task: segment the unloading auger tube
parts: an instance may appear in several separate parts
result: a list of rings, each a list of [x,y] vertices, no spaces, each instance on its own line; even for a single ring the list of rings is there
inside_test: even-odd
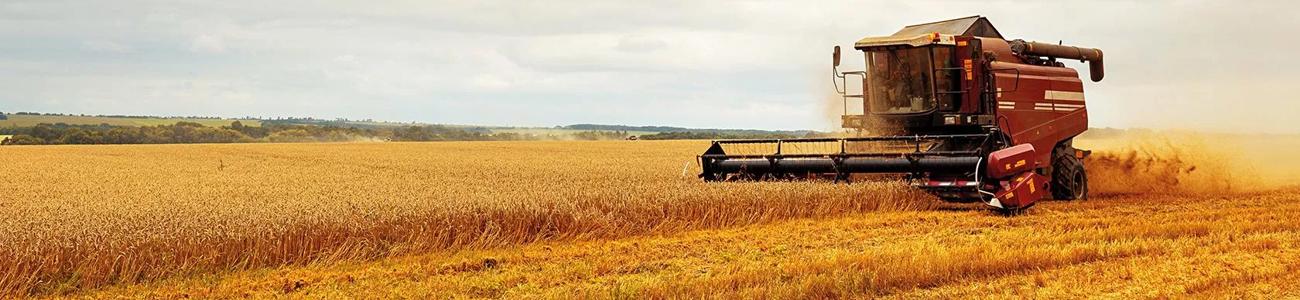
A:
[[[1013,53],[1034,56],[1040,56],[1052,58],[1074,59],[1089,62],[1090,79],[1094,82],[1099,82],[1104,78],[1103,52],[1098,49],[1036,42],[1029,42],[1017,39],[1008,42]]]

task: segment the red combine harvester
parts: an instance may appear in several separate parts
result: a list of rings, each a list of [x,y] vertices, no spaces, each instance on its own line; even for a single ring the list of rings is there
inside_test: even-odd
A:
[[[1082,160],[1089,152],[1074,148],[1071,141],[1088,127],[1083,85],[1076,70],[1065,66],[1056,59],[1088,61],[1091,80],[1098,83],[1103,77],[1102,50],[1003,38],[985,17],[972,17],[908,26],[889,36],[863,38],[854,47],[865,54],[866,71],[839,71],[840,48],[835,46],[833,67],[837,90],[844,98],[843,128],[854,129],[860,137],[830,138],[717,140],[699,157],[704,172],[699,176],[708,181],[735,180],[776,180],[822,178],[846,181],[869,174],[900,174],[918,187],[951,202],[982,202],[1006,210],[1019,210],[1030,206],[1049,193],[1056,199],[1078,199],[1087,197],[1087,178]],[[862,78],[861,94],[846,93],[848,77]],[[862,114],[849,114],[850,100],[862,104]]]

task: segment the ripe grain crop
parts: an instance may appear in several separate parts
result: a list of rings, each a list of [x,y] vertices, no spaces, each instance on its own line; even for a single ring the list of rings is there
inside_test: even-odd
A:
[[[708,145],[704,142],[607,141],[603,142],[507,142],[66,146],[0,146],[0,296],[77,294],[108,285],[165,282],[192,274],[238,274],[242,270],[356,263],[431,253],[438,259],[537,244],[574,246],[574,251],[608,240],[657,237],[704,229],[736,228],[796,219],[879,217],[878,211],[926,210],[939,204],[931,197],[892,182],[833,184],[822,182],[701,183],[691,159]],[[752,255],[759,259],[752,270],[739,269],[723,278],[679,282],[671,276],[639,288],[635,294],[668,296],[712,291],[731,286],[746,287],[738,293],[806,294],[832,284],[851,296],[853,289],[899,291],[979,277],[1015,276],[1025,268],[1044,268],[1163,251],[1160,245],[1092,245],[1076,241],[1124,242],[1152,231],[1197,234],[1273,225],[1294,208],[1273,211],[1266,219],[1235,218],[1223,225],[1144,224],[1101,231],[1097,215],[1135,216],[1192,208],[1201,213],[1164,218],[1162,222],[1200,218],[1216,220],[1265,208],[1256,205],[1217,214],[1212,204],[1231,205],[1241,194],[1295,183],[1297,163],[1287,160],[1300,138],[1164,136],[1081,141],[1080,146],[1098,150],[1088,165],[1097,200],[1037,206],[1027,217],[1010,219],[978,208],[967,212],[932,211],[911,222],[906,215],[828,233],[818,224],[787,233],[770,226],[751,230],[750,237],[782,232],[768,240],[791,241],[802,252],[829,246],[827,256],[791,256],[789,251],[751,252],[762,241],[752,238],[734,239],[725,246],[740,252],[709,253],[709,244],[674,242],[652,253],[700,252],[700,260],[714,266]],[[639,256],[612,256],[606,265],[554,274],[511,273],[509,282],[449,279],[445,282],[492,293],[529,290],[501,290],[520,280],[554,277],[553,284],[572,286],[590,273],[639,274],[660,265],[625,265]],[[1000,263],[1013,257],[968,260],[964,257],[1030,242],[1063,249],[1036,253],[1038,261],[1005,267]],[[1043,223],[996,236],[1000,243],[958,238],[968,230],[1025,223],[1025,219]],[[786,290],[787,280],[760,266],[790,260],[787,271],[811,278]],[[518,259],[476,260],[438,272],[472,271]],[[1081,219],[1061,219],[1051,206],[1095,209]],[[1107,201],[1119,195],[1131,204],[1169,196],[1139,211]],[[576,287],[583,293],[618,293],[633,286]],[[589,254],[568,258],[541,257],[554,265],[582,264]],[[880,232],[907,231],[898,242],[857,234]],[[863,238],[874,255],[833,252],[844,247],[858,247]],[[1218,199],[1193,206],[1182,205],[1179,197]],[[876,268],[861,278],[841,265]],[[1288,239],[1251,238],[1265,244],[1291,245]],[[945,218],[977,218],[981,224],[954,223]],[[914,255],[903,248],[932,249],[934,254]],[[1233,237],[1214,236],[1213,244],[1231,244]],[[1038,235],[1036,229],[1079,225]],[[572,289],[536,291],[564,295]],[[1288,203],[1285,194],[1266,203]],[[294,281],[281,291],[298,290]],[[248,288],[237,283],[226,292]],[[476,295],[475,291],[439,290]]]
[[[363,260],[439,250],[480,249],[543,241],[600,239],[762,223],[795,218],[836,216],[874,210],[908,210],[933,206],[932,198],[900,185],[877,183],[842,185],[802,182],[737,183],[703,184],[694,177],[691,159],[708,144],[701,142],[616,141],[612,142],[473,142],[415,143],[62,146],[0,147],[0,269],[0,295],[63,294],[112,284],[148,281],[179,275],[325,262]]]
[[[143,284],[118,286],[74,296],[90,298],[144,297],[153,298],[386,298],[445,299],[469,298],[608,299],[756,299],[863,298],[931,299],[1002,298],[1231,298],[1289,299],[1300,296],[1300,224],[1292,220],[1300,211],[1300,188],[1231,195],[1124,194],[1103,196],[1083,201],[1045,201],[1023,214],[1010,217],[969,206],[944,205],[935,210],[869,212],[838,217],[781,221],[765,224],[591,241],[553,241],[492,249],[429,253],[367,261],[285,267],[206,276],[178,277]]]

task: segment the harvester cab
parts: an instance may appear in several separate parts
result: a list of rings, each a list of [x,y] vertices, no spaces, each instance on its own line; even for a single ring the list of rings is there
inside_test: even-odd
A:
[[[1079,199],[1087,196],[1087,179],[1082,159],[1088,152],[1073,148],[1072,139],[1087,129],[1087,112],[1078,72],[1056,60],[1065,59],[1088,62],[1092,82],[1103,78],[1102,52],[1097,49],[1005,39],[985,17],[971,17],[907,26],[890,36],[862,38],[853,47],[864,55],[865,68],[861,71],[840,71],[842,49],[834,47],[832,64],[835,86],[844,101],[842,127],[854,133],[854,137],[834,138],[718,140],[700,157],[703,180],[779,180],[825,178],[840,182],[866,176],[860,174],[898,174],[913,185],[952,202],[981,202],[1007,210],[1024,209],[1048,194],[1057,199]],[[849,80],[861,80],[861,90],[850,90]]]

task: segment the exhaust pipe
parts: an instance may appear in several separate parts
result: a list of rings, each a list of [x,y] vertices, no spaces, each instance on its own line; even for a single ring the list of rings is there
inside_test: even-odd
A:
[[[1010,45],[1013,52],[1024,55],[1042,56],[1055,58],[1070,59],[1075,59],[1089,62],[1089,68],[1092,82],[1099,82],[1104,78],[1103,53],[1100,49],[1079,47],[1036,42],[1028,42],[1018,39],[1010,42]]]

